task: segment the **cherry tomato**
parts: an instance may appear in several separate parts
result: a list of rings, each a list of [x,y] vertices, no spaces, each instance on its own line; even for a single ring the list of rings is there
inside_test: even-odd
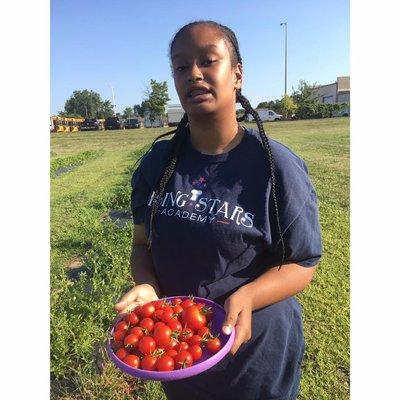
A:
[[[156,348],[156,343],[154,339],[150,336],[145,336],[140,339],[138,344],[138,348],[142,354],[143,353],[144,355],[148,355],[153,352]]]
[[[163,322],[167,323],[173,320],[175,318],[173,317],[174,313],[173,308],[169,306],[167,306],[163,309],[162,320]]]
[[[124,331],[118,330],[119,331],[114,331],[113,336],[115,341],[119,341],[123,342],[124,339],[127,333],[128,332]]]
[[[142,327],[136,326],[132,328],[127,332],[130,334],[135,334],[139,339],[143,337],[144,336],[144,332]]]
[[[175,357],[178,353],[179,352],[173,349],[170,349],[166,351],[166,355],[171,356],[169,357],[175,358]]]
[[[205,308],[205,303],[198,302],[200,303],[195,303],[195,304],[200,311],[204,306]]]
[[[154,332],[157,328],[158,330],[158,327],[162,326],[166,326],[166,324],[164,322],[160,321],[159,321],[155,323],[154,326],[153,330]]]
[[[169,343],[171,339],[171,335],[172,331],[170,327],[166,325],[162,326],[159,326],[154,332],[153,336],[156,342],[159,347],[163,347]]]
[[[181,332],[182,330],[182,324],[177,320],[173,320],[167,323],[167,324],[171,329],[173,331],[177,332]]]
[[[121,321],[117,323],[114,330],[117,331],[127,331],[128,329],[128,325],[126,321]]]
[[[189,345],[190,346],[196,345],[201,346],[202,342],[202,337],[198,335],[194,335],[188,339],[187,342]]]
[[[176,339],[172,337],[171,338],[170,342],[166,345],[164,347],[165,350],[167,351],[171,349],[175,349],[179,344],[180,342]]]
[[[172,299],[171,303],[174,305],[178,305],[178,304],[182,303],[182,299],[178,298],[173,298],[175,299]]]
[[[188,343],[184,342],[179,342],[177,346],[173,349],[176,350],[178,352],[180,352],[184,350],[187,350],[189,347]]]
[[[123,360],[126,356],[130,354],[126,349],[122,347],[123,348],[118,349],[115,353],[115,354],[119,359]]]
[[[182,342],[187,341],[189,339],[193,336],[193,330],[189,328],[184,328],[180,333],[179,337],[177,338]]]
[[[154,322],[151,318],[147,317],[140,321],[140,326],[145,329],[149,332],[151,332],[153,330],[154,326]]]
[[[125,348],[132,349],[138,346],[139,338],[134,334],[130,334],[126,336],[124,340],[124,344]]]
[[[182,318],[183,324],[190,328],[194,330],[197,330],[203,326],[205,326],[207,321],[205,315],[200,311],[196,305],[191,305],[193,306],[185,307],[182,313]]]
[[[137,314],[133,312],[132,312],[125,317],[125,321],[128,323],[129,327],[133,327],[137,325],[139,322],[139,318]]]
[[[123,360],[123,362],[131,366],[132,367],[138,368],[140,365],[140,358],[136,355],[127,355]]]
[[[186,368],[192,366],[193,362],[193,360],[192,356],[188,351],[184,350],[182,350],[176,355],[174,360],[175,362],[175,368],[178,369]]]
[[[167,304],[166,301],[161,299],[161,300],[154,301],[153,303],[155,307],[156,310],[164,308]]]
[[[180,306],[184,309],[190,306],[194,305],[194,301],[190,299],[186,299],[181,302],[183,303],[180,303]]]
[[[173,309],[174,314],[178,316],[178,317],[181,316],[183,309],[183,307],[182,306],[178,304],[179,305],[175,305],[172,307]]]
[[[152,371],[156,369],[156,365],[157,359],[155,356],[149,355],[145,355],[142,360],[141,362],[141,366],[143,370],[147,370]]]
[[[192,355],[193,361],[196,361],[200,359],[202,355],[202,350],[200,346],[198,345],[192,345],[186,350]]]
[[[218,352],[221,348],[221,343],[219,339],[220,338],[214,337],[216,338],[212,338],[207,341],[207,346],[208,350],[209,350],[214,353]]]
[[[151,317],[155,310],[155,308],[154,304],[150,303],[148,303],[141,306],[140,315],[144,318],[146,318]]]
[[[159,371],[173,371],[175,366],[174,362],[174,358],[170,357],[172,356],[165,355],[161,357],[156,361],[156,369]]]
[[[196,333],[198,335],[202,337],[203,338],[209,336],[207,335],[211,335],[210,329],[208,327],[204,326],[200,328],[199,328]]]
[[[162,318],[164,311],[163,309],[156,309],[152,316],[153,319],[158,321],[162,321]]]

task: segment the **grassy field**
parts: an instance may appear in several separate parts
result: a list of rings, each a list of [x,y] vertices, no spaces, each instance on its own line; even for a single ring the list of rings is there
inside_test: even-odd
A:
[[[107,217],[110,210],[129,210],[130,180],[134,162],[152,140],[167,128],[152,129],[60,134],[51,134],[51,398],[61,400],[121,400],[125,399],[160,400],[165,399],[159,383],[148,383],[125,376],[109,361],[104,351],[106,332],[114,316],[113,304],[130,285],[129,260],[132,224],[118,227]],[[299,400],[349,399],[349,118],[269,123],[265,124],[266,131],[274,138],[287,145],[305,160],[319,197],[320,215],[324,245],[324,254],[313,283],[298,296],[304,311],[304,327],[307,345]]]

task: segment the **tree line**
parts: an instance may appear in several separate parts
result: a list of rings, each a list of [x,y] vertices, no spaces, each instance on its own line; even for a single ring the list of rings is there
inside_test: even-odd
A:
[[[323,104],[319,103],[313,93],[317,85],[301,80],[298,85],[297,89],[293,89],[293,93],[272,101],[266,101],[260,102],[256,108],[264,108],[272,110],[289,118],[294,115],[300,119],[318,118],[331,117],[334,112],[340,111],[344,107],[349,105],[337,104]],[[106,118],[114,115],[113,105],[110,100],[103,100],[98,92],[91,90],[75,90],[72,95],[65,103],[64,110],[57,113],[61,116],[93,118]],[[136,104],[131,107],[126,107],[122,114],[122,118],[139,117],[144,118],[147,112],[151,122],[160,117],[165,117],[166,107],[167,103],[170,99],[168,95],[168,87],[166,81],[161,82],[151,79],[150,85],[146,90],[144,94],[144,99],[140,104]],[[238,110],[239,115],[245,110]]]

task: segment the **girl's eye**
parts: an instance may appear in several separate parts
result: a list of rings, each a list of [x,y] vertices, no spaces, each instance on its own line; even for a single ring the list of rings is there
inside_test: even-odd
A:
[[[210,65],[215,62],[218,60],[216,60],[208,59],[204,61],[203,64],[206,65]]]
[[[175,68],[175,71],[180,72],[181,72],[187,67],[185,66],[179,66]]]

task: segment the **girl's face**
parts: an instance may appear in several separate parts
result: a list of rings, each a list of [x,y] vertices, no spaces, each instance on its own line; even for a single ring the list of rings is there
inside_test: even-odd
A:
[[[189,116],[202,114],[231,112],[231,106],[235,109],[236,99],[236,90],[241,88],[242,82],[242,67],[239,63],[233,67],[228,46],[217,29],[206,25],[197,25],[179,35],[171,51],[171,57],[175,87],[183,108]]]

